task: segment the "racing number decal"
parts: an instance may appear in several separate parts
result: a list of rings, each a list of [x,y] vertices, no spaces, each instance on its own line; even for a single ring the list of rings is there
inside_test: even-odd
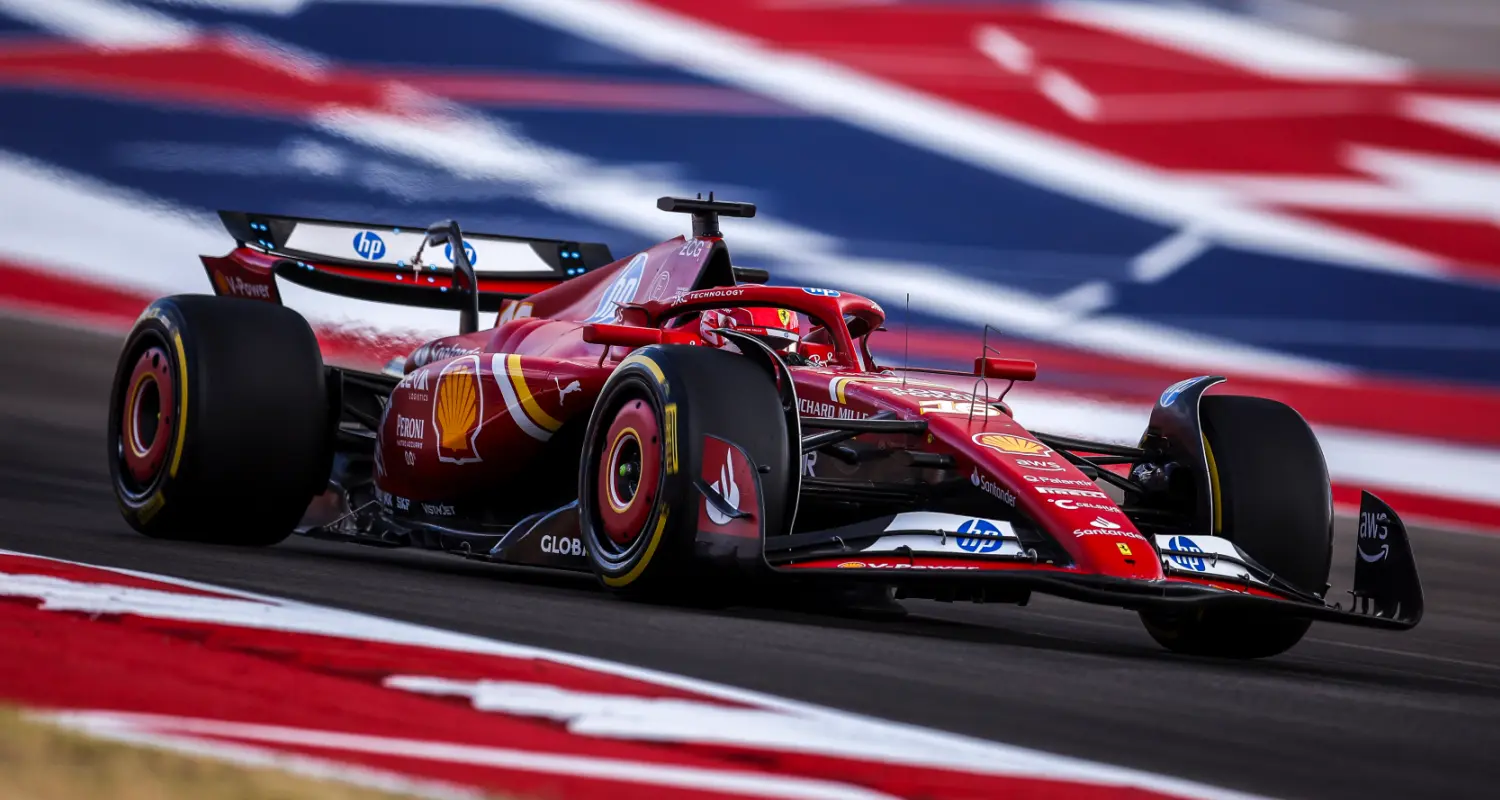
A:
[[[943,414],[961,416],[994,417],[1006,416],[1003,412],[984,402],[958,402],[950,400],[920,400],[919,404],[920,414]]]

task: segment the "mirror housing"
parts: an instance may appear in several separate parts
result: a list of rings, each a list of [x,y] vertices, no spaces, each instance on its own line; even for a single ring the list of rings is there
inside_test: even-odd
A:
[[[980,377],[1024,381],[1031,381],[1035,379],[1037,374],[1037,364],[1033,361],[1022,359],[1015,359],[995,357],[980,357],[975,359],[974,368],[974,374]]]
[[[582,337],[586,343],[635,348],[662,343],[664,333],[661,329],[599,323],[584,325]]]

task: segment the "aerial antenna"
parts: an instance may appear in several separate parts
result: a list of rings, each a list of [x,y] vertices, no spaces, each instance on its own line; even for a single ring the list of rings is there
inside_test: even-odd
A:
[[[905,332],[904,359],[902,374],[902,390],[906,388],[907,373],[909,370],[910,361],[909,356],[910,332],[910,292],[905,294],[905,311],[903,316]]]

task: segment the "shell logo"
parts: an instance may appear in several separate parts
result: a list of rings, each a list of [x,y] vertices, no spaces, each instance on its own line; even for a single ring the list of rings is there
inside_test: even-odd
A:
[[[433,424],[437,434],[437,448],[439,461],[459,464],[483,461],[476,450],[476,441],[482,425],[483,400],[480,388],[479,362],[477,356],[470,356],[450,362],[438,376],[434,396]]]
[[[972,440],[983,446],[1009,454],[1035,456],[1048,456],[1052,455],[1052,450],[1039,442],[1028,438],[1012,434],[981,433],[974,436]]]
[[[850,562],[844,562],[837,565],[837,568],[864,568],[867,566],[864,562],[852,561]]]
[[[213,272],[213,281],[217,289],[220,296],[227,296],[231,294],[230,286],[227,279],[223,273],[219,272]]]

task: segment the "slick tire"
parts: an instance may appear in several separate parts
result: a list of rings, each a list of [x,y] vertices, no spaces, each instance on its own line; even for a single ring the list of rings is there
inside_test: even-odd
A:
[[[1296,411],[1282,403],[1258,397],[1209,395],[1202,398],[1200,409],[1214,494],[1216,534],[1233,541],[1254,560],[1305,592],[1324,593],[1331,566],[1333,513],[1330,480],[1321,448],[1308,424]],[[1258,658],[1280,654],[1298,643],[1310,627],[1310,620],[1234,609],[1212,609],[1180,613],[1142,612],[1142,619],[1150,635],[1163,646],[1180,653],[1236,658]]]
[[[312,330],[297,312],[265,302],[197,295],[161,298],[149,306],[127,337],[115,375],[108,419],[108,461],[115,494],[125,519],[137,531],[153,538],[263,547],[283,540],[298,523],[312,498],[326,488],[332,452],[322,355]]]
[[[793,466],[782,404],[770,375],[748,357],[710,348],[669,345],[643,348],[627,358],[610,377],[591,416],[585,436],[579,476],[580,527],[593,571],[609,591],[636,599],[697,605],[728,603],[738,588],[738,547],[760,559],[759,525],[772,535],[781,534]],[[716,484],[746,517],[730,519],[725,529],[710,520],[706,497],[698,483]],[[713,530],[737,530],[744,538],[723,540],[717,548],[699,543],[698,530],[705,525]],[[735,456],[721,444],[727,441],[740,449]],[[715,460],[705,465],[706,452]]]

